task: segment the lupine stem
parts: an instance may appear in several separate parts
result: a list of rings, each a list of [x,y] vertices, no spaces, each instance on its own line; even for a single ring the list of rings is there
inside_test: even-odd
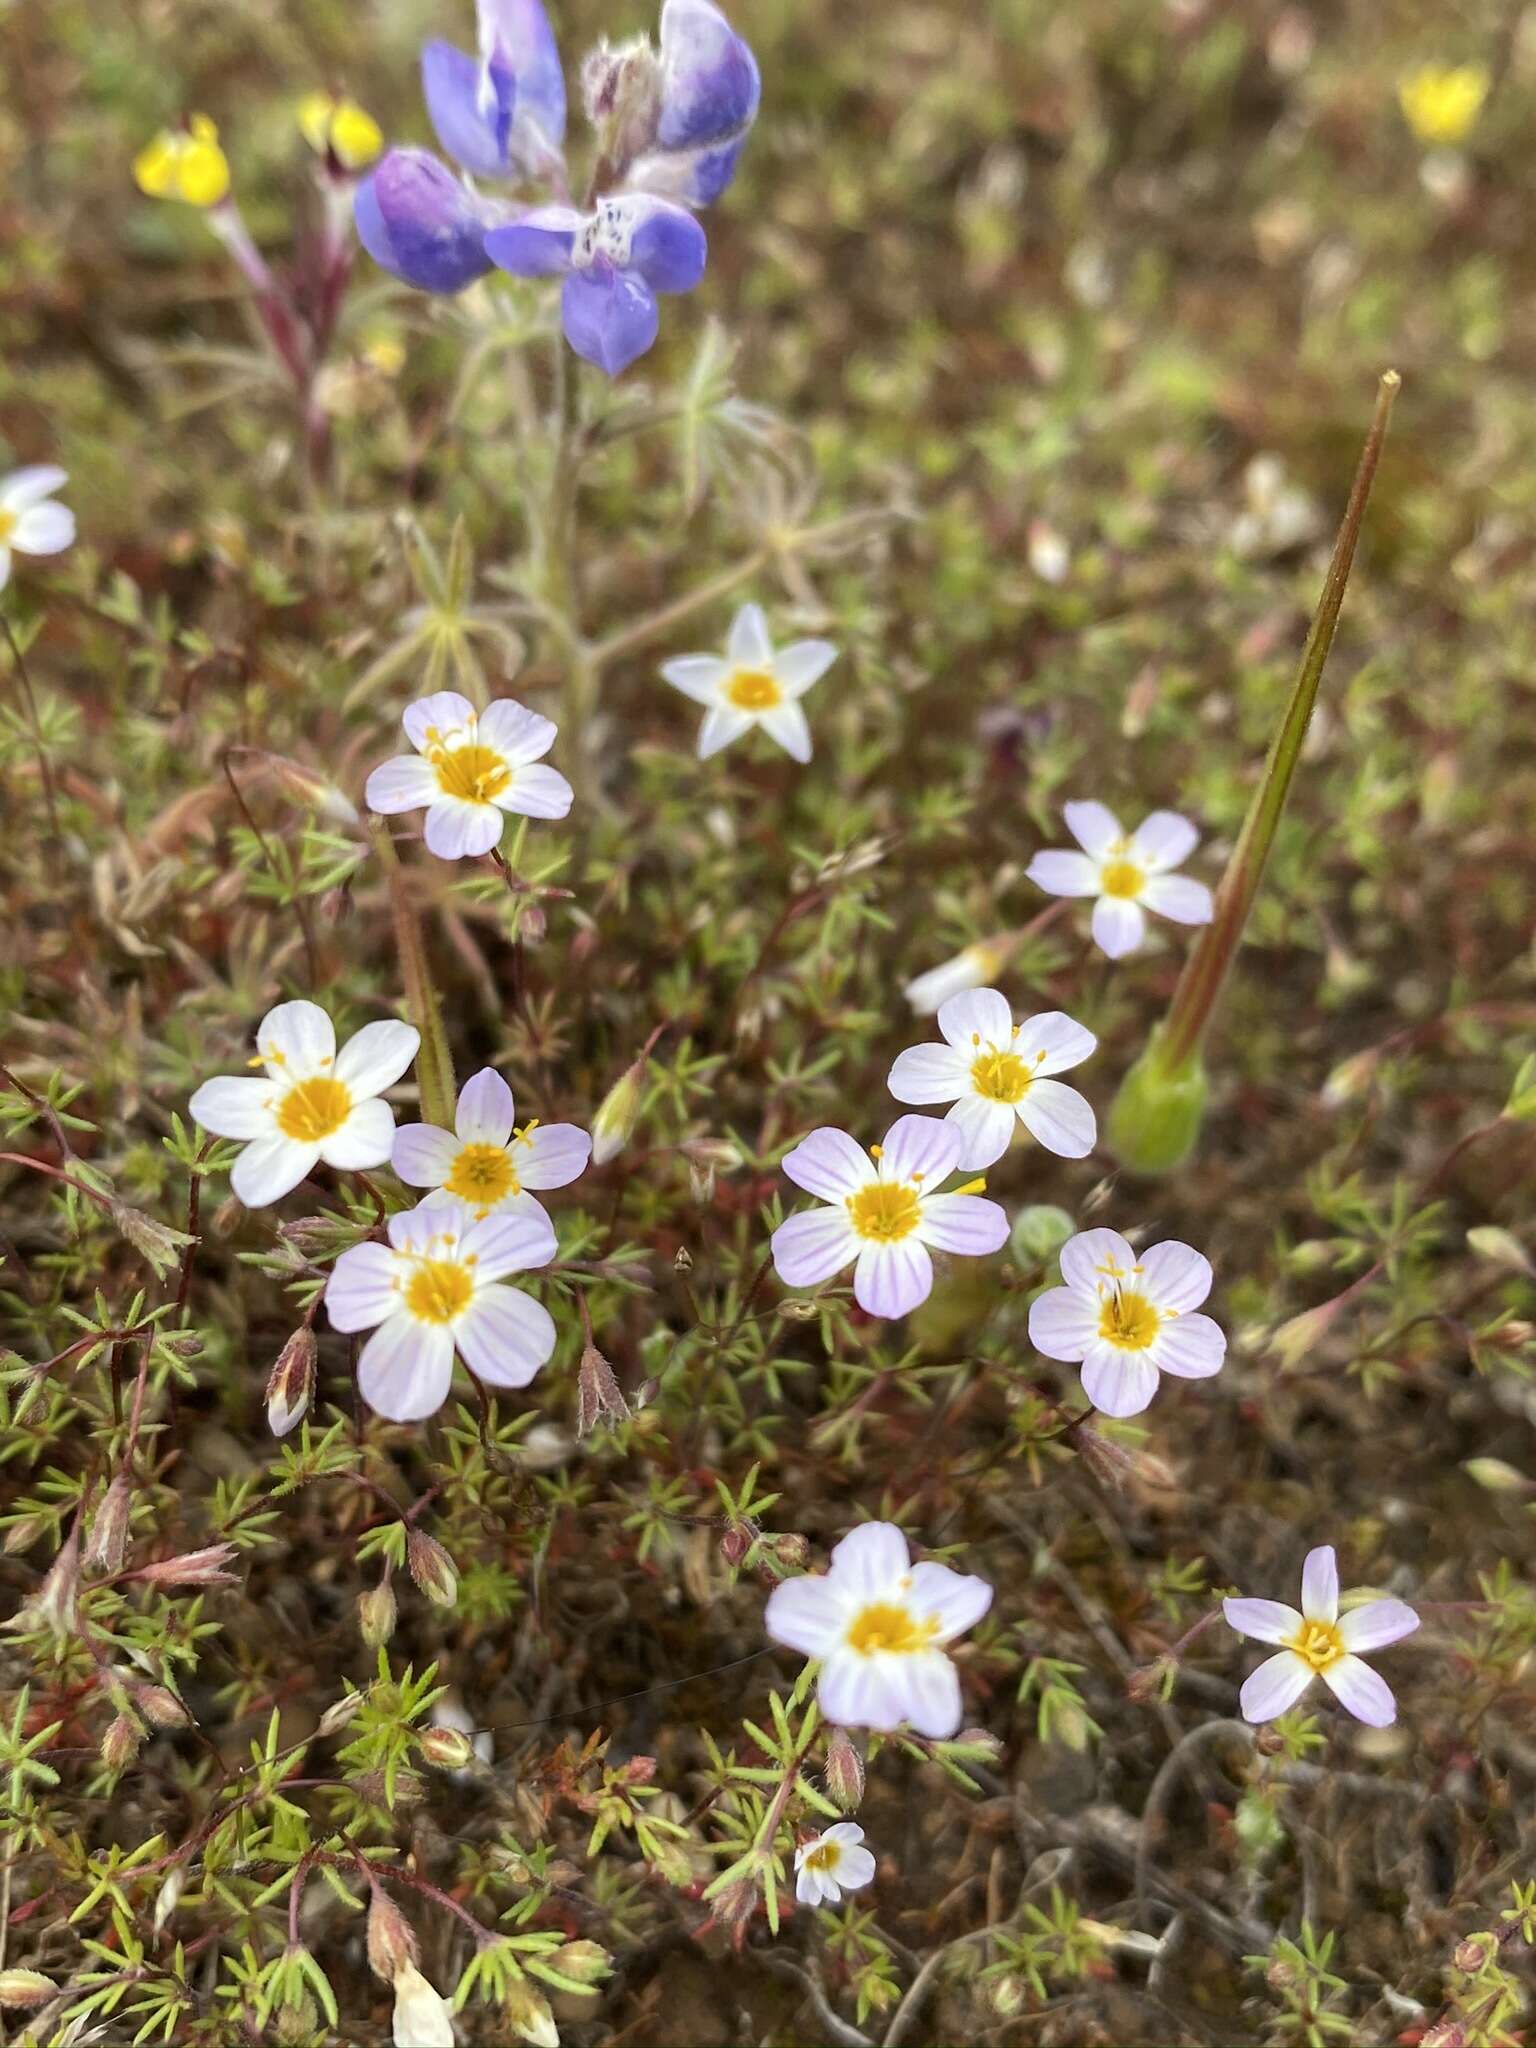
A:
[[[370,837],[384,869],[394,923],[402,978],[411,1017],[421,1037],[416,1066],[422,1112],[425,1121],[453,1130],[456,1087],[451,1054],[417,916],[409,898],[405,878],[385,819],[373,814],[369,820]]]

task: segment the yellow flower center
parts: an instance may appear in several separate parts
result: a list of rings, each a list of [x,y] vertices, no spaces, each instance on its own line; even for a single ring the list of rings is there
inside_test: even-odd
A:
[[[1117,1289],[1102,1300],[1099,1336],[1123,1350],[1144,1350],[1152,1344],[1162,1320],[1160,1312],[1141,1293]]]
[[[407,1308],[418,1320],[435,1324],[448,1324],[467,1307],[474,1291],[472,1276],[465,1264],[456,1261],[426,1259],[419,1262],[406,1287],[405,1299]]]
[[[897,1183],[873,1182],[846,1199],[846,1203],[854,1229],[863,1238],[877,1242],[894,1242],[909,1236],[920,1222],[920,1208],[917,1194],[912,1187]]]
[[[927,1648],[937,1631],[937,1623],[930,1619],[919,1619],[901,1605],[875,1601],[862,1609],[849,1625],[845,1639],[847,1646],[865,1656],[887,1653],[902,1655],[915,1654]]]
[[[1134,899],[1140,894],[1146,879],[1144,871],[1132,861],[1122,858],[1116,858],[1107,862],[1101,871],[1100,888],[1103,895],[1115,898]]]
[[[278,1106],[276,1120],[283,1135],[298,1142],[309,1144],[319,1143],[339,1129],[349,1116],[352,1108],[352,1094],[345,1085],[330,1077],[318,1076],[299,1083],[290,1089]]]
[[[507,788],[512,779],[512,771],[501,755],[490,748],[474,742],[450,751],[435,747],[428,757],[436,771],[440,789],[446,795],[473,802],[488,802]]]
[[[739,669],[734,671],[725,689],[725,695],[733,705],[745,711],[759,712],[774,708],[782,701],[782,693],[774,676],[764,671]]]
[[[1024,1061],[1015,1053],[992,1050],[975,1058],[970,1070],[971,1079],[977,1093],[989,1099],[1003,1104],[1012,1105],[1020,1101],[1030,1085],[1032,1077]]]
[[[1340,1632],[1335,1624],[1309,1618],[1284,1646],[1295,1652],[1317,1673],[1324,1672],[1348,1654]]]
[[[507,1151],[501,1147],[483,1143],[465,1145],[455,1159],[451,1173],[444,1185],[446,1191],[484,1209],[494,1206],[507,1196],[521,1193],[521,1187]]]
[[[0,507],[0,547],[6,543],[19,522],[17,515]]]
[[[825,1870],[835,1867],[840,1859],[839,1846],[836,1842],[822,1842],[807,1852],[802,1867],[813,1870]]]

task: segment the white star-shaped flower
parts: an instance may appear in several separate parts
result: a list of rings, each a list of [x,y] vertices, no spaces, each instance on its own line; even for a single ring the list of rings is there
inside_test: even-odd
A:
[[[859,1889],[870,1882],[876,1873],[875,1856],[863,1846],[864,1830],[855,1823],[843,1821],[800,1843],[795,1852],[796,1896],[801,1903],[811,1906],[839,1904],[843,1891]]]
[[[708,758],[758,725],[799,763],[811,760],[811,733],[799,700],[837,658],[837,649],[825,640],[807,638],[775,652],[761,607],[749,603],[740,608],[731,627],[724,658],[706,654],[678,657],[663,664],[660,672],[667,682],[707,708],[698,736],[698,758]]]
[[[953,1103],[944,1118],[961,1133],[960,1169],[972,1170],[988,1166],[1004,1155],[1020,1123],[1044,1148],[1063,1157],[1082,1158],[1093,1149],[1097,1134],[1093,1109],[1079,1092],[1049,1077],[1078,1065],[1097,1047],[1094,1035],[1061,1012],[1042,1013],[1015,1024],[1007,1000],[994,988],[954,995],[940,1006],[936,1021],[946,1044],[927,1044],[902,1051],[890,1070],[888,1084],[895,1099],[912,1104]]]
[[[395,1135],[391,1161],[398,1176],[410,1186],[441,1190],[467,1203],[477,1216],[517,1210],[546,1214],[528,1190],[564,1187],[584,1172],[591,1153],[591,1138],[574,1125],[530,1122],[521,1129],[514,1129],[515,1104],[510,1086],[492,1069],[486,1067],[466,1081],[457,1100],[454,1132],[423,1123],[402,1126]]]
[[[558,735],[555,723],[509,698],[496,700],[482,713],[458,693],[442,691],[418,701],[405,711],[402,725],[417,755],[393,758],[369,774],[364,797],[372,811],[388,815],[426,808],[424,839],[429,850],[445,860],[485,855],[500,843],[508,812],[543,819],[560,819],[568,814],[574,794],[565,776],[541,762]]]
[[[1373,1598],[1340,1614],[1339,1583],[1335,1550],[1329,1545],[1310,1550],[1303,1565],[1300,1612],[1282,1602],[1251,1598],[1228,1598],[1222,1603],[1226,1620],[1240,1634],[1261,1642],[1283,1646],[1252,1672],[1242,1687],[1239,1707],[1250,1723],[1266,1722],[1290,1710],[1319,1675],[1349,1713],[1369,1726],[1386,1727],[1396,1719],[1396,1703],[1391,1688],[1358,1654],[1394,1643],[1418,1629],[1421,1619],[1408,1604],[1394,1598]]]
[[[20,469],[0,480],[0,589],[10,580],[12,552],[40,556],[61,552],[75,540],[76,524],[72,511],[53,500],[53,494],[67,483],[67,472],[55,465],[40,465]]]
[[[1028,1327],[1031,1341],[1047,1358],[1080,1363],[1083,1390],[1096,1409],[1115,1418],[1139,1414],[1151,1403],[1162,1373],[1194,1379],[1216,1375],[1224,1363],[1226,1339],[1218,1324],[1208,1315],[1192,1313],[1206,1299],[1212,1284],[1212,1269],[1207,1259],[1184,1243],[1168,1240],[1137,1254],[1124,1237],[1109,1229],[1094,1229],[1069,1238],[1058,1256],[1064,1286],[1046,1291],[1031,1304]]]
[[[1105,805],[1095,802],[1072,802],[1064,806],[1066,824],[1084,851],[1048,850],[1036,854],[1026,871],[1028,878],[1050,894],[1065,897],[1096,897],[1090,928],[1096,944],[1112,959],[1132,953],[1145,938],[1147,910],[1186,924],[1209,923],[1213,913],[1212,893],[1204,884],[1174,873],[1199,843],[1197,830],[1189,820],[1171,811],[1155,811],[1130,835]]]

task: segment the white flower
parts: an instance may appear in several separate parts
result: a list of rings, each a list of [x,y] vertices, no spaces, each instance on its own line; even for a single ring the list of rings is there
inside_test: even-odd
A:
[[[800,1843],[795,1852],[796,1898],[808,1906],[839,1904],[843,1891],[860,1889],[872,1880],[877,1866],[873,1854],[862,1846],[865,1832],[856,1823],[843,1821]]]
[[[974,943],[936,967],[919,975],[905,985],[904,996],[918,1015],[933,1015],[949,997],[988,983],[1003,965],[1007,950],[997,943],[982,941]]]
[[[943,1647],[975,1625],[989,1609],[994,1590],[980,1577],[962,1575],[934,1561],[911,1565],[907,1539],[896,1525],[873,1522],[856,1528],[833,1549],[828,1573],[784,1580],[770,1595],[764,1619],[769,1639],[821,1661],[817,1697],[823,1717],[833,1724],[889,1731],[905,1722],[922,1735],[941,1740],[956,1734],[962,1721],[959,1675]]]
[[[365,1170],[387,1162],[394,1137],[394,1113],[381,1094],[398,1080],[416,1055],[420,1036],[414,1027],[390,1019],[363,1026],[338,1054],[332,1020],[317,1004],[299,999],[275,1007],[264,1017],[256,1035],[258,1058],[250,1063],[266,1067],[266,1079],[221,1077],[202,1084],[190,1099],[189,1112],[203,1128],[223,1138],[249,1140],[231,1170],[231,1189],[250,1209],[269,1205],[293,1190],[321,1160],[337,1169]]]
[[[395,1134],[392,1163],[400,1179],[413,1186],[441,1190],[468,1203],[477,1217],[520,1210],[543,1218],[546,1212],[527,1190],[563,1187],[578,1178],[588,1164],[592,1140],[574,1125],[530,1122],[520,1130],[514,1130],[514,1098],[509,1085],[493,1070],[485,1067],[466,1082],[457,1099],[454,1134],[425,1123],[403,1126]]]
[[[556,724],[511,699],[498,699],[480,714],[465,697],[446,690],[419,700],[405,711],[402,725],[417,755],[394,758],[371,772],[364,798],[373,811],[389,815],[426,807],[424,838],[429,850],[445,859],[485,855],[500,843],[508,812],[544,819],[563,819],[571,807],[573,792],[563,774],[540,763],[557,736]]]
[[[324,1292],[331,1324],[343,1333],[374,1329],[359,1358],[358,1385],[372,1408],[393,1421],[414,1421],[436,1412],[448,1394],[455,1351],[479,1378],[499,1388],[527,1386],[553,1351],[557,1333],[548,1311],[529,1296],[501,1282],[506,1274],[548,1264],[557,1250],[555,1234],[542,1210],[476,1217],[465,1203],[439,1194],[410,1211],[389,1217],[387,1245],[369,1241],[346,1250],[336,1261]]]
[[[669,683],[708,708],[698,736],[698,758],[708,758],[758,724],[797,761],[808,762],[812,752],[810,729],[798,701],[837,658],[837,649],[826,640],[800,640],[775,653],[761,607],[749,603],[740,608],[730,630],[725,657],[698,655],[679,657],[663,664],[660,673]]]
[[[1252,1671],[1239,1694],[1242,1714],[1251,1723],[1268,1722],[1292,1708],[1319,1674],[1343,1706],[1360,1721],[1377,1728],[1393,1724],[1397,1707],[1391,1688],[1357,1653],[1378,1649],[1402,1639],[1419,1627],[1419,1617],[1409,1605],[1394,1598],[1373,1599],[1339,1614],[1339,1584],[1335,1550],[1327,1545],[1310,1550],[1303,1564],[1300,1612],[1284,1603],[1254,1598],[1224,1599],[1225,1620],[1239,1633],[1257,1641],[1284,1646]]]
[[[1081,1364],[1082,1389],[1097,1410],[1114,1418],[1139,1414],[1152,1402],[1160,1372],[1197,1380],[1217,1374],[1223,1366],[1226,1340],[1219,1326],[1208,1315],[1191,1313],[1207,1298],[1212,1282],[1212,1267],[1203,1256],[1178,1240],[1160,1243],[1139,1254],[1115,1231],[1097,1228],[1071,1237],[1058,1255],[1064,1285],[1043,1293],[1029,1308],[1030,1341],[1047,1357]]]
[[[902,1051],[889,1071],[888,1086],[897,1100],[912,1104],[953,1103],[944,1120],[954,1125],[963,1139],[958,1165],[967,1170],[989,1166],[1005,1154],[1019,1123],[1047,1150],[1070,1159],[1086,1156],[1097,1141],[1094,1110],[1079,1092],[1047,1077],[1070,1069],[1095,1051],[1095,1036],[1061,1012],[1042,1013],[1015,1025],[1008,1002],[997,990],[988,988],[952,996],[939,1007],[937,1023],[946,1045],[927,1044]]]
[[[396,2048],[454,2048],[455,2038],[450,2005],[412,1963],[405,1963],[394,1977],[393,2041]]]
[[[76,536],[75,516],[67,507],[52,501],[52,495],[67,483],[67,472],[55,465],[39,465],[16,470],[0,481],[0,589],[9,581],[12,552],[41,556],[56,553],[71,545]]]
[[[792,1287],[815,1286],[854,1262],[854,1299],[870,1315],[902,1316],[926,1299],[934,1279],[929,1247],[970,1257],[997,1251],[1008,1235],[1008,1220],[1000,1204],[977,1197],[980,1180],[947,1194],[935,1190],[955,1169],[961,1148],[960,1130],[944,1120],[906,1115],[891,1126],[882,1144],[865,1153],[846,1132],[832,1127],[815,1130],[785,1156],[782,1169],[791,1180],[829,1206],[792,1215],[772,1235],[771,1246],[779,1278]]]
[[[1049,850],[1037,853],[1027,869],[1027,877],[1050,894],[1067,897],[1097,897],[1091,921],[1092,937],[1104,953],[1115,959],[1136,950],[1145,936],[1146,909],[1186,924],[1209,923],[1214,907],[1206,885],[1172,873],[1190,856],[1199,840],[1195,826],[1172,811],[1155,811],[1129,836],[1106,806],[1096,802],[1073,802],[1063,807],[1066,824],[1084,851]]]

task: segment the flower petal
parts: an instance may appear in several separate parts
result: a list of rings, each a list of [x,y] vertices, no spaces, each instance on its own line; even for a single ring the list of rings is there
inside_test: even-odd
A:
[[[844,1889],[854,1890],[861,1888],[870,1882],[876,1874],[876,1859],[868,1849],[850,1844],[840,1857],[838,1869],[838,1880]]]
[[[1137,1255],[1125,1237],[1108,1228],[1097,1228],[1074,1235],[1065,1243],[1059,1255],[1060,1270],[1065,1284],[1096,1298],[1100,1282],[1128,1274],[1137,1266]]]
[[[1037,1077],[1046,1077],[1069,1070],[1091,1056],[1098,1046],[1095,1035],[1062,1011],[1052,1011],[1028,1017],[1020,1024],[1015,1048],[1025,1060],[1034,1063]]]
[[[884,1135],[878,1167],[880,1180],[890,1183],[919,1182],[936,1185],[956,1169],[960,1147],[959,1131],[942,1119],[908,1114],[897,1119]]]
[[[1045,1356],[1067,1362],[1080,1362],[1097,1339],[1100,1316],[1097,1306],[1080,1292],[1068,1287],[1057,1287],[1039,1296],[1030,1306],[1028,1324],[1030,1343]]]
[[[217,1136],[230,1139],[250,1139],[274,1133],[274,1104],[277,1094],[270,1079],[217,1077],[202,1084],[193,1094],[188,1105],[189,1113],[202,1128]]]
[[[1304,1625],[1304,1618],[1297,1610],[1284,1603],[1265,1598],[1226,1598],[1222,1603],[1225,1620],[1240,1635],[1265,1643],[1280,1644],[1297,1634]]]
[[[913,1237],[893,1243],[865,1243],[855,1266],[854,1289],[855,1300],[868,1314],[894,1318],[908,1313],[926,1299],[931,1290],[933,1278],[931,1257],[925,1247]]]
[[[906,1660],[888,1656],[867,1657],[857,1652],[836,1648],[826,1655],[818,1683],[818,1702],[823,1719],[834,1725],[889,1731],[899,1726],[907,1715],[908,1702],[903,1682]]]
[[[654,293],[681,293],[694,289],[702,278],[707,262],[707,241],[703,228],[689,211],[664,199],[647,197],[628,202],[637,215],[631,235],[629,265]]]
[[[779,1278],[788,1287],[808,1287],[822,1284],[858,1256],[860,1242],[844,1209],[840,1206],[817,1208],[791,1216],[775,1230],[769,1243]]]
[[[907,1537],[897,1524],[885,1522],[869,1522],[856,1525],[832,1548],[830,1563],[838,1584],[855,1602],[888,1592],[910,1567],[910,1549]]]
[[[1325,1683],[1348,1712],[1363,1723],[1375,1727],[1386,1727],[1395,1723],[1397,1710],[1395,1698],[1390,1687],[1373,1668],[1356,1655],[1348,1655],[1323,1670],[1322,1675]]]
[[[1258,1724],[1273,1720],[1290,1709],[1307,1690],[1313,1675],[1311,1668],[1300,1656],[1290,1650],[1282,1650],[1262,1662],[1249,1676],[1241,1688],[1239,1704],[1242,1715],[1249,1723]]]
[[[514,75],[516,100],[512,150],[532,173],[547,170],[547,158],[563,141],[566,123],[566,97],[563,69],[556,39],[541,0],[477,0],[481,51],[492,66],[503,65]]]
[[[492,1068],[485,1066],[468,1079],[458,1094],[455,1113],[455,1132],[460,1142],[505,1147],[511,1141],[515,1119],[515,1101],[510,1085]]]
[[[932,1739],[947,1739],[959,1731],[963,1715],[959,1676],[954,1664],[941,1650],[900,1658],[898,1666],[899,1682],[905,1695],[905,1718],[916,1732]]]
[[[572,207],[552,205],[531,209],[512,221],[492,228],[484,237],[485,253],[497,267],[518,277],[537,278],[566,273],[570,269],[573,243],[585,224],[584,216]]]
[[[1099,887],[1099,870],[1097,864],[1084,853],[1067,850],[1048,849],[1037,853],[1026,868],[1026,878],[1046,892],[1060,897],[1077,898],[1097,895]]]
[[[440,745],[450,750],[473,740],[477,733],[478,719],[473,703],[457,692],[439,691],[418,700],[406,709],[401,720],[407,737],[418,751],[424,753],[431,747]]]
[[[559,730],[554,721],[510,698],[494,700],[479,716],[477,737],[481,743],[501,753],[509,763],[520,766],[541,760],[550,751]]]
[[[1081,1379],[1084,1392],[1095,1408],[1111,1417],[1122,1418],[1141,1413],[1149,1406],[1156,1392],[1159,1380],[1158,1370],[1146,1354],[1125,1352],[1107,1343],[1096,1340],[1085,1355],[1081,1367]]]
[[[1333,1547],[1325,1545],[1309,1551],[1303,1564],[1301,1595],[1301,1610],[1307,1619],[1333,1623],[1338,1617],[1339,1587],[1336,1553]]]
[[[811,731],[804,711],[797,702],[788,701],[762,712],[758,721],[764,731],[793,759],[803,764],[811,760],[813,752]]]
[[[1199,838],[1198,830],[1191,821],[1176,812],[1161,809],[1149,815],[1131,836],[1132,855],[1137,864],[1147,871],[1164,872],[1180,866],[1195,849]]]
[[[719,698],[721,684],[731,672],[730,664],[714,655],[693,655],[674,658],[662,664],[659,672],[667,682],[695,701],[705,705],[713,705]]]
[[[417,1054],[420,1040],[418,1029],[398,1020],[386,1019],[366,1025],[345,1044],[335,1061],[334,1075],[358,1097],[377,1096],[401,1078]]]
[[[417,1123],[401,1126],[396,1132],[392,1143],[391,1163],[396,1175],[410,1186],[426,1188],[441,1187],[451,1174],[461,1144],[454,1135],[434,1125]]]
[[[1338,1622],[1340,1635],[1347,1649],[1355,1653],[1378,1649],[1400,1640],[1418,1629],[1421,1618],[1409,1605],[1394,1598],[1383,1598],[1365,1603],[1341,1615]]]
[[[502,809],[516,814],[551,820],[561,819],[568,815],[575,797],[572,785],[562,773],[545,763],[518,766],[511,782],[493,801]]]
[[[386,1227],[390,1245],[398,1251],[415,1253],[422,1256],[437,1252],[445,1239],[460,1243],[475,1222],[474,1213],[457,1197],[436,1193],[425,1198],[411,1209],[390,1215]]]
[[[554,1229],[542,1207],[531,1201],[527,1204],[499,1210],[486,1217],[474,1220],[459,1233],[459,1256],[474,1263],[476,1283],[494,1282],[509,1273],[536,1269],[547,1265],[557,1254],[558,1244]]]
[[[1159,1330],[1151,1348],[1151,1354],[1159,1370],[1184,1379],[1202,1379],[1216,1375],[1225,1364],[1226,1338],[1220,1326],[1209,1316],[1197,1313],[1165,1322]]]
[[[1183,876],[1155,875],[1147,880],[1140,892],[1139,901],[1146,909],[1178,922],[1193,925],[1209,924],[1213,915],[1213,899],[1211,891],[1205,884]]]
[[[752,715],[733,705],[723,704],[710,708],[701,724],[697,742],[697,753],[700,760],[709,758],[750,730],[755,721]]]
[[[253,1209],[268,1206],[288,1194],[304,1180],[318,1162],[319,1146],[301,1144],[279,1135],[258,1139],[247,1145],[232,1165],[230,1177],[231,1191],[246,1208]]]
[[[822,1127],[813,1131],[783,1157],[782,1170],[795,1185],[826,1202],[840,1203],[876,1178],[876,1168],[868,1154],[845,1132],[834,1127]]]
[[[384,270],[421,290],[455,293],[493,268],[484,246],[486,228],[498,217],[495,211],[466,190],[446,166],[428,152],[416,149],[391,149],[354,194],[354,217],[360,243]]]
[[[518,1388],[529,1384],[552,1354],[556,1341],[556,1327],[545,1306],[513,1286],[491,1285],[480,1288],[456,1325],[454,1335],[459,1353],[476,1376],[494,1386]]]
[[[578,1179],[588,1166],[592,1148],[591,1135],[574,1124],[539,1124],[513,1147],[513,1161],[520,1183],[526,1188],[543,1190],[564,1187]]]
[[[1212,1283],[1212,1269],[1209,1261],[1190,1246],[1178,1240],[1167,1240],[1150,1247],[1140,1254],[1141,1289],[1158,1309],[1182,1313],[1195,1309],[1208,1297]]]
[[[1095,859],[1100,859],[1125,836],[1120,822],[1106,806],[1096,801],[1075,801],[1064,805],[1063,816],[1068,829],[1086,853]]]
[[[424,832],[425,842],[429,850],[442,859],[451,859],[483,856],[499,843],[505,827],[504,813],[495,803],[438,795],[427,811]]]
[[[350,1334],[379,1325],[400,1308],[399,1269],[396,1257],[387,1246],[367,1241],[343,1251],[336,1260],[326,1284],[324,1298],[330,1322],[336,1330]]]
[[[488,75],[478,59],[436,38],[424,44],[421,54],[421,83],[428,114],[440,144],[464,169],[483,177],[504,177],[509,170],[508,145],[515,102],[511,79],[505,79],[502,93],[481,95]]]
[[[319,1143],[319,1157],[336,1170],[363,1171],[386,1164],[390,1160],[395,1130],[394,1111],[388,1103],[377,1097],[368,1097],[355,1103],[344,1123]]]
[[[51,464],[25,466],[0,479],[0,509],[15,516],[54,494],[68,482],[68,475],[64,468]]]
[[[1007,999],[995,988],[978,988],[953,995],[938,1008],[936,1022],[943,1037],[953,1049],[969,1058],[982,1048],[993,1046],[1003,1050],[1016,1049],[1013,1014]]]
[[[334,1063],[336,1047],[334,1027],[328,1014],[315,1003],[300,999],[273,1007],[262,1020],[256,1035],[257,1050],[273,1078],[290,1085],[328,1072]]]
[[[942,1644],[952,1641],[972,1628],[989,1611],[995,1592],[988,1582],[978,1576],[959,1573],[936,1561],[923,1561],[911,1568],[910,1603],[915,1610],[939,1624],[934,1640]]]
[[[946,1114],[946,1119],[960,1134],[961,1146],[957,1167],[969,1171],[985,1168],[1007,1153],[1015,1134],[1018,1119],[1013,1108],[972,1093],[963,1095]]]
[[[44,556],[61,551],[72,544],[76,536],[75,514],[65,505],[49,502],[37,504],[21,512],[9,537],[10,545],[20,552],[36,556]]]
[[[732,622],[727,641],[727,657],[733,666],[754,669],[768,669],[774,659],[774,652],[762,606],[748,602],[739,608]]]
[[[788,696],[797,698],[814,685],[838,657],[839,650],[833,643],[819,639],[807,639],[792,643],[774,654],[772,671],[781,690]]]
[[[382,1324],[364,1347],[358,1365],[358,1387],[371,1408],[388,1419],[401,1422],[420,1420],[438,1411],[447,1396],[451,1382],[454,1351],[452,1334],[446,1325],[425,1325],[406,1313],[398,1313]]]
[[[842,1639],[847,1615],[846,1602],[827,1576],[808,1574],[780,1582],[769,1595],[763,1620],[769,1640],[811,1657],[822,1657],[833,1651]]]
[[[1111,958],[1121,958],[1135,951],[1145,938],[1145,917],[1138,904],[1122,898],[1102,896],[1095,903],[1091,919],[1092,937],[1102,952]]]
[[[392,758],[371,772],[365,786],[365,802],[370,810],[383,815],[394,815],[430,805],[438,794],[437,776],[430,764],[418,754]]]
[[[1085,1158],[1093,1149],[1097,1140],[1096,1118],[1092,1107],[1080,1092],[1055,1080],[1043,1079],[1034,1081],[1017,1107],[1017,1116],[1037,1142],[1055,1155],[1068,1158]]]
[[[919,1229],[923,1241],[935,1249],[963,1256],[985,1256],[999,1249],[1008,1239],[1009,1223],[1005,1210],[993,1200],[954,1192],[922,1199]]]
[[[969,1063],[949,1045],[924,1044],[906,1050],[898,1055],[888,1074],[888,1089],[899,1102],[922,1105],[954,1102],[968,1087]]]
[[[664,0],[660,31],[662,103],[656,139],[666,151],[686,149],[720,141],[748,125],[757,113],[761,83],[752,51],[711,0]]]
[[[575,353],[615,377],[653,346],[658,331],[659,315],[654,291],[638,276],[623,272],[572,271],[567,275],[562,290],[562,324],[567,341]]]

